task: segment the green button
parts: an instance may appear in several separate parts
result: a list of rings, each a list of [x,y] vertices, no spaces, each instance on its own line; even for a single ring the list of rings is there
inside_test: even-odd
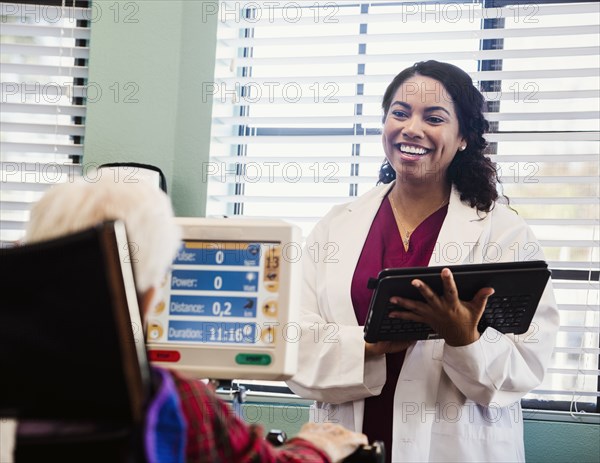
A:
[[[235,359],[237,364],[248,365],[269,365],[271,362],[271,356],[267,354],[257,354],[241,353],[236,355]]]

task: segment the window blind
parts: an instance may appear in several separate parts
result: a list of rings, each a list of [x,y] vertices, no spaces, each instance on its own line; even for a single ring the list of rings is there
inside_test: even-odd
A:
[[[599,258],[600,224],[599,185],[599,114],[600,100],[599,31],[600,6],[594,2],[471,2],[336,2],[314,2],[301,6],[301,2],[220,2],[216,81],[202,84],[203,97],[213,99],[211,158],[202,171],[202,179],[209,182],[207,214],[282,218],[299,224],[305,233],[335,204],[346,202],[374,187],[383,157],[381,142],[381,98],[388,83],[401,70],[419,60],[434,59],[450,62],[467,71],[488,101],[486,115],[491,124],[488,155],[497,163],[504,193],[510,198],[511,205],[528,221],[540,241],[552,269],[561,315],[561,326],[551,368],[543,385],[527,397],[531,403],[598,412],[599,342]]]
[[[81,174],[81,165],[87,90],[87,69],[90,9],[85,7],[73,7],[73,0],[68,2],[0,3],[1,39],[1,58],[0,63],[1,83],[0,184],[1,188],[0,207],[0,240],[4,247],[22,238],[29,215],[30,207],[51,185],[70,180]]]

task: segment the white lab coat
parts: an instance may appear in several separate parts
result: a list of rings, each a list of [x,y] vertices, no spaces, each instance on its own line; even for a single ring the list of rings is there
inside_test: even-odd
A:
[[[393,435],[392,462],[439,461],[463,462],[468,461],[524,461],[523,427],[520,398],[541,383],[553,349],[559,318],[552,290],[549,282],[528,333],[519,336],[502,334],[489,327],[479,340],[467,346],[452,347],[439,340],[419,341],[408,349],[395,391]],[[337,421],[352,430],[361,431],[365,398],[380,393],[385,382],[385,356],[364,360],[363,328],[358,325],[352,305],[350,287],[355,268],[371,225],[382,201],[391,185],[380,185],[351,203],[335,207],[318,223],[308,239],[303,257],[304,279],[301,306],[302,335],[300,339],[299,372],[287,383],[297,395],[317,401],[311,411],[311,421]],[[448,209],[429,265],[441,265],[543,259],[542,252],[531,230],[515,212],[499,204],[488,214],[480,213],[460,201],[459,193],[453,189]]]

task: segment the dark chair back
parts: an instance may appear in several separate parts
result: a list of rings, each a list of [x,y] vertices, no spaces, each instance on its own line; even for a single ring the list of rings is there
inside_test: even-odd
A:
[[[88,230],[54,240],[0,250],[4,276],[0,280],[2,299],[0,310],[0,366],[0,417],[16,418],[20,424],[15,461],[138,461],[142,458],[141,433],[146,403],[150,393],[150,372],[146,356],[142,327],[124,225],[118,222],[108,222]]]

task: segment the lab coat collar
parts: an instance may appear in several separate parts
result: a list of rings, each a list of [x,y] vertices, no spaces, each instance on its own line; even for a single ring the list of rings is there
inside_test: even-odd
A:
[[[327,292],[329,303],[329,307],[334,308],[331,315],[341,324],[355,326],[359,325],[352,304],[349,281],[351,281],[365,241],[376,214],[385,196],[393,186],[393,182],[389,184],[385,184],[376,187],[354,201],[345,205],[343,210],[332,219],[329,231],[329,240],[339,251],[336,265],[328,265],[326,280],[329,288]],[[337,310],[342,307],[346,308],[343,310]]]
[[[474,251],[475,246],[479,241],[482,233],[490,217],[488,213],[480,212],[461,201],[459,193],[453,185],[448,207],[448,211],[437,240],[436,246],[430,260],[429,266],[458,265],[462,264],[477,263]]]

